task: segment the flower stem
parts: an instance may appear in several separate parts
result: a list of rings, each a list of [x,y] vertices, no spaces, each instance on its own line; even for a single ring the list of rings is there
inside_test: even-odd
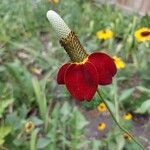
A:
[[[129,135],[134,142],[140,147],[141,147],[142,150],[145,150],[142,144],[136,139],[135,138],[128,130],[121,126],[115,117],[113,113],[107,103],[103,98],[101,95],[100,91],[99,90],[98,88],[97,91],[98,95],[102,101],[106,106],[110,114],[111,114],[112,118],[118,127],[124,132]]]
[[[115,117],[118,122],[119,122],[119,111],[118,104],[119,106],[117,99],[118,95],[117,82],[115,78],[114,80],[114,91],[115,89],[114,93],[114,97],[115,109]]]

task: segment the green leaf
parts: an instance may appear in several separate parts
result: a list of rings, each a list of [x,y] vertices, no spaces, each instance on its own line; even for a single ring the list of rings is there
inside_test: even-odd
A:
[[[82,103],[83,107],[87,108],[88,109],[93,109],[98,106],[98,105],[101,101],[101,99],[100,98],[95,96],[93,99],[94,100],[88,101],[83,101]]]
[[[48,123],[48,115],[47,104],[45,92],[41,85],[40,84],[40,83],[37,78],[32,78],[32,82],[34,91],[35,93],[36,99],[39,109],[41,118],[43,119],[44,123],[45,130],[47,129]]]
[[[40,130],[36,129],[32,132],[30,143],[30,150],[35,150],[36,149],[36,145],[37,135],[39,131]]]
[[[115,113],[115,107],[113,103],[109,101],[106,100],[106,102],[113,113]]]
[[[24,67],[18,59],[15,59],[14,62],[8,63],[5,64],[6,72],[7,72],[9,76],[9,80],[12,81],[15,94],[15,95],[18,94],[20,96],[25,94],[26,95],[28,100],[31,101],[33,100],[33,89],[31,79],[31,75],[25,66]]]
[[[146,100],[146,101],[142,103],[141,107],[136,110],[137,113],[146,113],[146,112],[150,113],[150,99]]]
[[[0,145],[1,145],[5,142],[4,138],[11,132],[11,127],[9,126],[1,126],[0,129]]]
[[[37,148],[40,149],[44,149],[47,145],[48,147],[49,142],[50,144],[50,139],[46,138],[40,138],[37,142]]]
[[[37,117],[35,116],[36,117],[32,117],[32,122],[37,126],[41,125],[42,123],[43,125],[43,121]]]
[[[0,145],[3,145],[4,141],[5,143],[4,139],[0,139]]]
[[[9,100],[4,100],[0,101],[0,117],[1,119],[2,115],[7,107],[11,104],[12,104],[14,100],[12,99],[7,99]]]
[[[99,140],[93,140],[92,143],[92,149],[95,150],[99,150],[101,145],[102,145],[101,141]]]
[[[19,147],[20,146],[24,143],[24,140],[22,139],[14,139],[13,142],[14,145]]]
[[[61,115],[62,117],[61,118],[62,122],[65,122],[68,118],[69,117],[71,112],[71,108],[69,104],[67,103],[69,102],[65,102],[60,110]]]
[[[26,118],[27,112],[28,112],[27,107],[24,103],[21,107],[20,105],[20,108],[18,108],[19,113],[18,113],[21,119],[22,118]]]
[[[62,115],[68,115],[70,113],[71,109],[70,104],[69,106],[68,102],[65,102],[61,108],[60,111]]]
[[[123,134],[116,136],[117,148],[118,150],[122,150],[125,144],[125,140],[122,135]]]
[[[88,120],[87,122],[84,116],[83,116],[79,110],[75,108],[75,112],[77,124],[77,129],[81,129],[86,125],[88,124]]]
[[[17,112],[12,112],[14,113],[9,114],[6,119],[6,121],[13,129],[14,130],[20,129],[22,126],[21,122],[21,118],[18,116]]]
[[[119,101],[123,101],[130,97],[134,90],[134,88],[130,88],[130,89],[123,90],[119,98]]]
[[[150,94],[150,89],[147,88],[142,86],[137,86],[136,88],[142,92],[144,92]]]

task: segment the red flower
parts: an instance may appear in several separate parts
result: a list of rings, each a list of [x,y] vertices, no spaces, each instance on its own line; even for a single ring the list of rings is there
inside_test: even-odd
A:
[[[106,54],[105,53],[95,52],[88,56],[83,62],[79,63],[67,63],[62,66],[59,71],[57,76],[57,80],[58,84],[65,84],[68,90],[72,96],[81,101],[85,100],[90,101],[93,97],[98,87],[98,85],[107,85],[111,83],[112,83],[112,78],[116,73],[116,66],[112,58]]]

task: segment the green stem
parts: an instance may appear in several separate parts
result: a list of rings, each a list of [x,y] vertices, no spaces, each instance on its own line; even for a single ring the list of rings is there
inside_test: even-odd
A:
[[[141,143],[140,144],[138,140],[134,138],[134,137],[128,130],[121,126],[117,120],[116,119],[113,113],[109,107],[107,103],[103,98],[101,95],[100,91],[99,90],[98,88],[97,91],[97,92],[99,96],[102,101],[106,106],[112,117],[117,126],[124,132],[129,135],[134,142],[141,147],[142,150],[145,150],[142,144]]]
[[[118,92],[117,86],[117,82],[115,78],[114,80],[114,89],[115,89],[114,93],[114,97],[115,109],[115,117],[118,122],[119,122],[119,110],[118,105],[119,105],[117,100],[118,94],[117,90]]]
[[[39,131],[40,130],[36,129],[32,132],[31,136],[30,145],[30,150],[36,150],[36,145],[37,135]]]

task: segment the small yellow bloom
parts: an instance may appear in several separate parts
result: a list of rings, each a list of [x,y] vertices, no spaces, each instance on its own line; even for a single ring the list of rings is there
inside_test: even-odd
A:
[[[117,69],[121,69],[125,68],[125,64],[121,58],[116,56],[113,57],[113,58],[116,65]]]
[[[25,132],[30,133],[31,133],[35,126],[34,125],[32,121],[28,121],[28,123],[27,121],[24,128],[25,130]]]
[[[107,109],[105,104],[104,103],[100,103],[97,107],[98,111],[103,112],[105,112]]]
[[[37,75],[41,75],[42,73],[42,69],[39,69],[35,67],[32,67],[31,70],[33,74]]]
[[[97,38],[100,39],[104,40],[109,39],[113,37],[113,32],[109,29],[103,29],[105,30],[101,30],[96,33]]]
[[[59,0],[53,0],[54,3],[57,4],[59,3]]]
[[[134,35],[137,41],[142,42],[146,41],[150,41],[150,28],[144,27],[140,29],[139,29],[136,31],[135,31]]]
[[[133,117],[131,113],[125,113],[123,116],[124,119],[127,120],[131,120]]]
[[[131,139],[130,135],[129,135],[126,133],[125,132],[123,136],[124,138],[125,139],[130,141]]]
[[[106,128],[106,124],[102,122],[100,123],[99,123],[97,128],[99,129],[97,130],[104,130]]]
[[[50,2],[54,2],[52,3],[58,4],[59,2],[59,0],[47,0]]]

